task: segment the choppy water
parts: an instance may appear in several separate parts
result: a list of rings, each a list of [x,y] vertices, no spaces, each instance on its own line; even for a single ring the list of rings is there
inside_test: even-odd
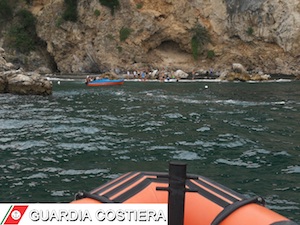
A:
[[[0,202],[68,202],[72,200],[75,193],[80,190],[90,190],[111,179],[125,172],[136,170],[167,171],[169,161],[177,160],[187,162],[189,172],[206,176],[235,190],[248,196],[261,195],[266,199],[268,207],[300,223],[300,82],[264,83],[159,83],[127,82],[121,87],[85,87],[82,82],[72,81],[54,85],[53,95],[48,97],[34,96],[16,96],[8,94],[0,94]]]

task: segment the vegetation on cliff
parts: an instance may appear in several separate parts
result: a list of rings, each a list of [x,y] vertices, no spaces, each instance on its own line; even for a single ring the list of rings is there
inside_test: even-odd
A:
[[[7,0],[0,0],[0,24],[5,25],[7,31],[5,34],[5,44],[9,47],[18,51],[26,54],[35,49],[35,47],[39,42],[40,40],[37,35],[36,30],[36,19],[30,11],[26,9],[18,9],[19,7],[16,7],[21,3]],[[2,29],[4,28],[0,27]]]
[[[203,51],[203,49],[204,45],[210,42],[210,36],[206,28],[202,26],[199,24],[197,24],[192,31],[192,32],[194,35],[192,36],[191,43],[192,53],[195,60],[198,59],[199,54]]]
[[[13,15],[13,11],[7,0],[0,0],[0,25],[3,22],[7,21],[11,19]]]
[[[133,30],[127,27],[123,27],[119,32],[120,36],[120,41],[122,41],[122,42],[126,40],[128,38],[132,31]]]
[[[115,10],[117,10],[120,6],[119,0],[99,0],[100,4],[107,7],[111,9],[111,14],[114,15]]]
[[[36,19],[32,14],[31,12],[25,9],[22,9],[17,12],[11,27],[10,28],[7,35],[7,41],[9,46],[21,52],[22,53],[27,53],[34,49],[37,44],[39,40],[39,39],[36,33]]]
[[[76,0],[64,0],[64,5],[65,3],[66,8],[63,14],[63,16],[62,16],[65,21],[69,21],[76,22],[78,18],[77,5],[78,1]]]

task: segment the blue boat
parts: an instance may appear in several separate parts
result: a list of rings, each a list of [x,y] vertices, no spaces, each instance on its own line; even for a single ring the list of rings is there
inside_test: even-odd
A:
[[[86,84],[88,86],[106,86],[123,85],[124,83],[124,79],[118,79],[114,80],[106,78],[97,79],[93,80],[89,80],[87,77]]]

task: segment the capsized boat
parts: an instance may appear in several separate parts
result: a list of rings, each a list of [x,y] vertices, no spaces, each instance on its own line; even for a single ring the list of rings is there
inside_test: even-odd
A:
[[[169,173],[153,172],[129,172],[89,192],[80,192],[76,195],[76,199],[71,203],[164,203],[168,204],[168,224],[171,225],[297,225],[296,223],[281,215],[265,207],[263,198],[259,197],[248,198],[218,183],[200,175],[186,175],[186,164],[170,163],[169,168]]]
[[[106,86],[123,85],[124,83],[124,79],[116,79],[116,80],[105,78],[100,78],[102,79],[97,79],[89,81],[86,81],[86,85],[89,86]]]

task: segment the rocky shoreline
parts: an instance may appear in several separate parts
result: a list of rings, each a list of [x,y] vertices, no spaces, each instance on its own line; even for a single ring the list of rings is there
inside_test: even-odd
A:
[[[4,52],[4,49],[0,48],[0,93],[9,93],[23,95],[52,95],[52,82],[47,79],[39,74],[35,72],[27,72],[22,69],[18,69],[11,63],[7,62],[3,56]]]
[[[145,72],[145,80],[159,81],[167,77],[175,79],[186,80],[184,81],[191,80],[197,81],[206,80],[235,81],[257,81],[280,80],[299,80],[300,76],[281,74],[273,74],[255,73],[251,73],[246,71],[241,64],[234,64],[239,66],[236,68],[232,67],[232,70],[225,70],[222,72],[196,71],[192,72],[185,72],[181,70],[173,71],[159,71],[157,70],[149,72]],[[81,73],[83,74],[44,74],[43,76],[50,80],[84,80],[88,76],[106,76],[112,79],[121,78],[134,81],[135,80],[142,79],[142,72],[134,72],[134,69],[129,72],[122,71],[114,72],[109,72],[101,74]],[[178,71],[180,71],[180,76],[173,75]]]
[[[192,80],[196,81],[207,80],[230,81],[241,81],[245,82],[250,81],[264,81],[282,79],[299,80],[299,76],[289,75],[282,75],[278,74],[270,75],[262,73],[249,73],[241,64],[235,63],[231,66],[231,70],[226,70],[217,73],[212,71],[198,71],[186,72],[181,70],[171,71],[166,70],[140,71],[130,71],[126,72],[122,71],[107,72],[103,74],[95,74],[91,76],[104,76],[112,79],[119,78],[123,78],[127,80],[134,80],[143,79],[141,80],[163,81],[172,79],[176,81],[187,81]],[[52,95],[52,80],[80,80],[84,81],[87,75],[92,75],[90,74],[46,74],[42,75],[36,72],[27,72],[22,69],[18,69],[11,63],[6,61],[4,57],[4,49],[0,48],[0,93],[9,93],[23,95]]]

